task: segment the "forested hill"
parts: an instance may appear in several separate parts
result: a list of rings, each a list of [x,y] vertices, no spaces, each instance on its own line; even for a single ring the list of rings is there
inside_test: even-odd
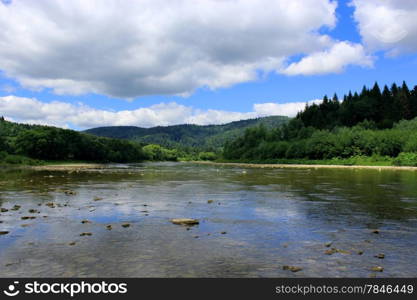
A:
[[[102,127],[90,129],[84,132],[98,136],[125,139],[135,141],[146,144],[158,144],[165,147],[174,148],[185,148],[190,147],[197,148],[201,150],[214,151],[218,150],[227,141],[242,135],[247,128],[257,126],[262,124],[267,128],[274,128],[287,123],[290,118],[283,116],[272,116],[260,118],[237,121],[221,125],[204,125],[206,126],[184,124],[186,125],[162,126],[147,128],[143,128],[131,126],[122,126]]]
[[[29,159],[42,160],[75,160],[99,162],[136,162],[144,160],[146,158],[141,146],[130,141],[99,137],[75,131],[48,126],[20,124],[7,121],[0,117],[0,163],[21,164],[34,163]]]
[[[336,95],[331,99],[325,97],[320,105],[315,104],[308,106],[287,124],[278,128],[270,129],[259,126],[246,130],[244,135],[225,144],[223,156],[229,160],[237,160],[258,161],[292,159],[329,160],[336,160],[340,159],[351,160],[354,164],[359,160],[369,159],[373,162],[382,162],[417,166],[417,86],[410,90],[404,82],[401,86],[393,84],[390,88],[386,86],[381,90],[377,83],[371,88],[364,87],[360,93],[347,93],[340,102]]]

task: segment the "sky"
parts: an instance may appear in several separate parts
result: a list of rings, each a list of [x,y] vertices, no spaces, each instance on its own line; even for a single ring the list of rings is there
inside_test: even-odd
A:
[[[364,85],[371,86],[377,81],[380,85],[406,82],[411,87],[417,84],[417,0],[192,0],[139,0],[133,1],[105,0],[0,0],[0,114],[8,120],[25,123],[50,125],[79,130],[102,126],[124,125],[146,127],[180,124],[221,124],[237,120],[274,115],[294,116],[309,103],[319,103],[324,95],[338,94],[339,98],[350,91],[360,91]]]

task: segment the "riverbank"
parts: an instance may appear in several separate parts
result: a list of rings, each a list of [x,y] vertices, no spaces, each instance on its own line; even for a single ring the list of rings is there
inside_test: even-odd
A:
[[[62,164],[49,164],[37,166],[28,166],[28,168],[36,170],[58,171],[79,171],[89,169],[100,169],[105,168],[105,164],[89,163],[64,163]]]
[[[402,170],[417,171],[417,167],[405,166],[378,166],[356,165],[336,165],[314,164],[283,164],[279,163],[275,164],[253,163],[247,163],[225,162],[199,161],[193,161],[192,163],[212,165],[227,166],[241,167],[252,168],[283,168],[290,169],[288,168],[309,169],[317,169],[321,168],[332,169],[365,169],[388,170]]]

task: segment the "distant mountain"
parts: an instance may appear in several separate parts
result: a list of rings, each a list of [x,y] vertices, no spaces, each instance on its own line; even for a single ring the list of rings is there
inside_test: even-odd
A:
[[[165,147],[174,148],[184,148],[193,147],[201,150],[214,151],[222,147],[227,140],[232,140],[243,134],[246,128],[260,125],[261,124],[268,128],[276,127],[288,122],[290,118],[283,116],[272,116],[260,118],[237,121],[221,125],[192,125],[188,124],[168,126],[160,126],[149,128],[145,128],[130,126],[122,126],[100,127],[87,130],[84,132],[98,136],[131,140],[145,144],[158,144]]]

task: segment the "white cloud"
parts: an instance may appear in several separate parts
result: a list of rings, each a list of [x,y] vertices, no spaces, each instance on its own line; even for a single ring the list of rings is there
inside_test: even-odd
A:
[[[358,24],[359,30],[364,42],[368,48],[374,51],[379,50],[387,50],[389,55],[396,55],[402,53],[417,51],[417,1],[413,0],[353,0],[352,4],[355,8],[354,18]]]
[[[303,58],[298,62],[293,63],[281,71],[283,73],[289,75],[311,75],[333,73],[341,73],[347,65],[356,65],[364,67],[371,67],[373,64],[373,58],[365,53],[365,51],[362,45],[346,42],[336,42],[330,49],[323,51],[313,53]]]
[[[155,94],[167,94],[186,95],[201,87],[218,88],[257,79],[259,71],[268,72],[280,70],[289,57],[299,54],[307,54],[329,48],[334,43],[329,36],[318,33],[321,27],[333,28],[336,22],[335,11],[338,2],[329,0],[201,0],[197,1],[183,0],[170,1],[162,0],[123,1],[113,0],[44,0],[40,1],[20,0],[7,5],[0,3],[0,68],[8,76],[16,79],[26,88],[51,88],[58,94],[79,94],[91,92],[124,98]]]
[[[287,116],[292,117],[296,116],[296,114],[304,109],[307,103],[305,102],[292,102],[290,103],[285,103],[281,104],[277,103],[270,103],[254,104],[254,110],[259,116],[278,115],[283,115]],[[318,104],[323,101],[318,99],[314,100],[308,101],[309,106],[314,103]]]
[[[270,103],[254,104],[253,111],[249,112],[234,112],[218,110],[203,110],[178,104],[174,102],[168,103],[163,103],[144,108],[134,110],[112,111],[96,109],[82,104],[82,103],[76,105],[68,103],[55,101],[49,103],[45,103],[33,98],[28,98],[13,96],[7,96],[5,97],[0,97],[0,112],[6,119],[24,123],[50,125],[67,128],[69,127],[83,129],[102,126],[129,126],[149,127],[162,125],[189,124],[197,124],[201,125],[214,124],[221,124],[239,120],[274,115],[284,115],[292,117],[299,111],[305,107],[306,102],[297,102],[280,104],[278,103]],[[317,103],[321,100],[315,100],[308,103]]]

